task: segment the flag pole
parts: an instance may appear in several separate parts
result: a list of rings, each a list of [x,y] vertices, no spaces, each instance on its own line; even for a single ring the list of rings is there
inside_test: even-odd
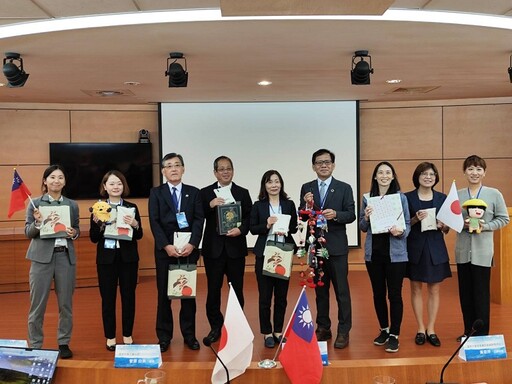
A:
[[[37,209],[31,197],[29,196],[31,195],[27,195],[28,199],[29,199],[30,203],[33,207],[35,209]]]
[[[258,363],[258,367],[262,368],[269,369],[276,367],[277,364],[275,360],[276,360],[277,356],[278,355],[281,348],[289,327],[290,325],[299,303],[301,297],[307,286],[303,286],[293,310],[284,331],[283,332],[273,359],[266,359],[262,360]]]

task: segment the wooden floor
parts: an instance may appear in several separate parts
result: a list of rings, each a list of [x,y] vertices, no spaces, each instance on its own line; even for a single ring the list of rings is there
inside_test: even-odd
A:
[[[412,355],[427,356],[449,355],[457,346],[455,339],[463,330],[458,295],[456,276],[444,281],[441,291],[442,298],[436,327],[436,331],[442,342],[442,346],[438,349],[430,345],[417,346],[414,342],[416,331],[416,324],[410,304],[408,279],[404,281],[404,316],[400,338],[400,351],[395,354],[386,353],[383,348],[374,346],[371,341],[378,335],[378,325],[372,303],[371,289],[366,271],[351,271],[349,275],[353,310],[353,326],[350,336],[350,346],[343,350],[336,350],[330,345],[329,354],[330,360],[402,357]],[[74,300],[74,327],[71,347],[77,360],[111,360],[114,354],[105,349],[101,318],[99,292],[97,287],[76,289]],[[133,336],[136,343],[144,344],[158,342],[155,333],[156,297],[156,285],[154,277],[141,277],[137,290],[137,311]],[[27,339],[26,322],[29,305],[29,292],[0,294],[2,313],[0,338]],[[266,349],[263,345],[263,338],[260,334],[257,313],[257,289],[254,271],[247,270],[245,280],[245,313],[255,335],[253,361],[272,357],[276,350]],[[175,315],[175,332],[169,352],[164,354],[164,360],[181,361],[208,361],[213,360],[211,350],[203,347],[198,351],[191,351],[184,346]],[[506,340],[512,337],[512,306],[491,304],[491,334],[505,334]],[[200,272],[198,276],[197,321],[197,337],[200,341],[210,330],[205,313],[206,277]],[[58,316],[55,295],[51,294],[45,320],[45,348],[56,348],[56,327]],[[292,276],[288,298],[287,320],[302,288],[298,285],[298,273]],[[331,317],[333,324],[337,323],[335,312],[336,304],[331,297]],[[310,304],[314,311],[314,290],[308,288],[307,293]],[[172,302],[173,312],[177,315],[179,308],[179,302]],[[224,312],[227,293],[227,286],[225,286],[222,307]],[[122,340],[120,328],[120,320],[118,317],[118,341]]]
[[[458,345],[455,339],[463,330],[458,296],[456,275],[443,283],[441,293],[441,305],[436,326],[436,332],[443,343],[439,349],[428,344],[419,347],[413,342],[416,331],[416,324],[410,304],[409,290],[409,280],[404,280],[404,315],[400,339],[400,351],[394,354],[386,353],[383,347],[373,346],[372,339],[378,335],[378,325],[373,307],[371,289],[366,271],[351,271],[349,277],[351,289],[353,313],[353,326],[350,336],[350,344],[348,348],[341,350],[334,349],[331,341],[328,348],[329,360],[334,364],[351,360],[421,358],[440,358],[445,362]],[[97,287],[76,289],[74,300],[74,327],[72,340],[70,346],[74,353],[74,358],[70,361],[62,362],[69,365],[72,361],[108,362],[113,360],[113,353],[106,350],[101,321],[99,292]],[[157,342],[154,329],[156,309],[156,286],[154,276],[141,277],[137,290],[137,312],[133,337],[135,342],[141,344],[151,344]],[[29,304],[29,292],[0,294],[0,302],[2,310],[0,330],[0,338],[9,339],[26,339],[26,323]],[[253,359],[254,362],[267,358],[273,358],[276,350],[265,348],[260,334],[257,313],[257,290],[255,277],[253,269],[248,269],[246,273],[245,294],[245,313],[255,335]],[[175,333],[169,351],[163,354],[163,362],[189,362],[194,363],[213,362],[215,358],[209,348],[202,346],[199,351],[191,351],[185,346],[177,325],[177,316],[175,316]],[[503,305],[491,304],[491,334],[504,334],[507,345],[512,342],[512,305]],[[197,337],[200,341],[210,330],[205,314],[206,277],[200,272],[198,277],[197,320]],[[58,316],[55,295],[52,294],[46,314],[45,323],[45,339],[44,348],[56,348],[56,327]],[[300,293],[297,271],[292,277],[288,299],[287,320]],[[337,322],[335,314],[336,304],[331,296],[331,317],[334,326]],[[308,288],[307,293],[309,301],[314,313],[314,290]],[[225,287],[222,308],[226,306],[227,287]],[[174,313],[178,314],[179,302],[173,302]],[[119,329],[118,340],[123,340]]]

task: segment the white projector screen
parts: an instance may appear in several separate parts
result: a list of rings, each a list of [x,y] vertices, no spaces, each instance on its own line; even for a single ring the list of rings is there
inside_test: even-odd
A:
[[[316,173],[312,170],[311,156],[317,149],[327,148],[336,154],[334,177],[351,185],[353,189],[357,216],[359,196],[358,179],[358,103],[354,101],[335,102],[274,102],[252,103],[161,103],[161,156],[174,151],[184,157],[185,166],[184,183],[202,188],[214,182],[213,162],[220,154],[232,158],[235,172],[233,181],[249,190],[253,201],[257,199],[261,178],[264,172],[270,169],[278,169],[284,180],[284,190],[299,208],[302,203],[299,197],[301,185],[316,178]],[[349,246],[359,246],[357,220],[347,227]],[[254,246],[255,236],[248,235],[249,246]]]

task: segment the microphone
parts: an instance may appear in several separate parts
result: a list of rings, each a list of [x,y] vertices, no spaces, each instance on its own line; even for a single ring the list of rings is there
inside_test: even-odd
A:
[[[229,373],[228,369],[224,363],[221,359],[218,354],[212,346],[211,340],[207,337],[204,337],[203,339],[203,343],[205,346],[210,348],[216,357],[216,359],[220,362],[224,369],[226,373],[226,379],[227,379],[226,383],[229,384],[230,382]]]
[[[447,362],[443,367],[440,375],[440,379],[439,382],[428,382],[425,384],[458,384],[456,383],[444,383],[443,378],[444,372],[447,367],[460,350],[469,339],[472,336],[484,326],[484,322],[480,319],[478,319],[473,322],[472,328],[469,334],[465,339],[458,347],[450,358]]]

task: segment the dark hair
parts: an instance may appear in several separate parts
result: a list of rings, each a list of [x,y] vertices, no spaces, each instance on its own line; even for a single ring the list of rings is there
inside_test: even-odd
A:
[[[433,163],[429,162],[421,162],[416,168],[413,174],[412,179],[414,185],[416,189],[420,187],[419,178],[421,174],[422,173],[429,169],[433,170],[435,174],[435,182],[433,186],[431,187],[433,187],[438,184],[439,180],[439,173],[436,166]]]
[[[471,155],[464,160],[463,167],[463,171],[465,172],[467,168],[471,166],[482,167],[485,172],[487,165],[486,167],[486,163],[484,159],[476,155]]]
[[[64,169],[61,165],[57,164],[53,164],[55,165],[51,165],[45,169],[42,179],[41,190],[43,194],[47,193],[48,191],[47,185],[45,183],[46,180],[51,173],[57,170],[61,170],[63,174],[66,179],[66,175]],[[65,186],[63,189],[64,190]]]
[[[161,168],[164,168],[165,166],[165,161],[175,158],[178,158],[180,161],[182,166],[186,165],[184,163],[184,161],[182,155],[178,154],[173,152],[174,153],[169,153],[164,156],[161,161]]]
[[[285,191],[284,190],[284,181],[282,177],[278,171],[276,170],[267,170],[263,175],[261,179],[259,195],[258,194],[258,199],[261,200],[268,199],[268,193],[265,186],[268,181],[270,180],[271,176],[275,174],[279,179],[281,186],[280,192],[279,194],[279,198],[283,200],[287,200],[289,198]]]
[[[233,163],[232,160],[228,157],[223,155],[218,157],[214,160],[213,167],[214,167],[214,171],[217,171],[218,169],[218,164],[221,160],[225,160],[229,161],[231,168],[235,168],[233,167]]]
[[[322,155],[325,154],[329,154],[331,159],[332,163],[335,163],[335,154],[329,150],[327,149],[320,149],[313,153],[312,158],[312,163],[314,166],[317,157]]]
[[[387,191],[386,194],[391,194],[396,193],[400,191],[400,187],[396,173],[396,172],[392,164],[386,161],[383,161],[378,163],[375,167],[373,172],[372,177],[370,192],[371,197],[375,196],[379,196],[379,187],[376,178],[377,173],[378,169],[381,165],[385,165],[389,167],[392,171],[393,176],[394,178],[391,182]]]
[[[109,196],[104,186],[108,179],[111,175],[118,177],[121,181],[123,185],[123,192],[121,196],[122,197],[128,196],[130,192],[130,190],[125,177],[120,171],[116,170],[109,170],[103,177],[101,181],[99,190],[100,196],[105,197]]]

